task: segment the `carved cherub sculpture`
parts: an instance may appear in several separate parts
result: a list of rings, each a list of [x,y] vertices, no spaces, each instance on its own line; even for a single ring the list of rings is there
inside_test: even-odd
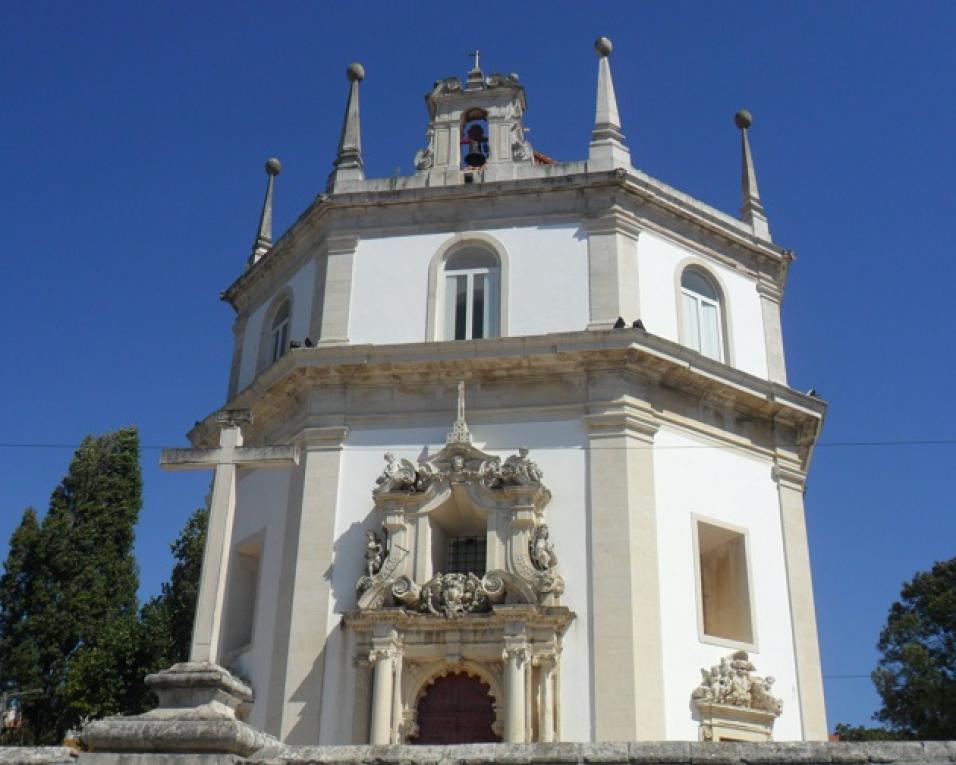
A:
[[[385,556],[385,547],[377,533],[370,529],[365,530],[366,542],[365,556],[367,575],[371,577],[378,573],[382,566]]]
[[[535,530],[531,543],[531,558],[536,568],[545,571],[557,565],[557,557],[552,544],[549,538],[549,530],[547,524],[541,524]]]

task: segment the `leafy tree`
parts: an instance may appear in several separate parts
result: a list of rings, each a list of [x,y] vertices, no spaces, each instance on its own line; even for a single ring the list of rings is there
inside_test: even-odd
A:
[[[0,581],[0,690],[16,689],[26,691],[38,687],[40,681],[37,671],[38,646],[34,620],[30,618],[34,601],[34,591],[39,560],[40,525],[34,508],[26,508],[20,523],[11,536],[8,553]]]
[[[930,571],[919,573],[901,589],[901,600],[893,604],[878,643],[882,656],[872,677],[884,704],[874,717],[889,724],[904,736],[921,739],[956,739],[956,557],[946,562],[937,562]]]
[[[79,718],[81,710],[102,707],[107,678],[77,673],[75,667],[88,665],[92,656],[101,655],[137,614],[138,571],[133,554],[134,527],[140,510],[142,485],[139,464],[139,443],[136,428],[127,428],[96,438],[86,437],[75,453],[66,476],[52,495],[50,508],[38,530],[35,515],[28,512],[17,531],[22,538],[6,563],[3,591],[5,616],[0,622],[0,642],[25,641],[21,657],[4,670],[4,679],[21,686],[35,684],[43,693],[25,700],[24,709],[31,726],[31,740],[40,743],[57,742]],[[13,619],[15,603],[20,602],[20,616]],[[26,569],[21,559],[31,561]]]
[[[856,742],[861,741],[888,741],[899,740],[904,737],[900,732],[886,728],[878,727],[856,726],[851,726],[845,723],[840,723],[835,726],[834,733],[840,741]]]
[[[191,515],[176,541],[170,547],[176,561],[169,583],[163,585],[161,599],[168,621],[171,644],[169,657],[171,663],[188,660],[198,594],[208,520],[208,510],[200,507]]]

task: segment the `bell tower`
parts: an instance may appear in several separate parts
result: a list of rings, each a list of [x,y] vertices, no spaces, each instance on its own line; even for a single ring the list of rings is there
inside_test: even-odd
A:
[[[525,91],[516,74],[493,74],[486,76],[479,67],[479,51],[474,51],[475,61],[463,85],[457,76],[436,81],[432,89],[425,97],[430,119],[424,148],[417,152],[414,162],[417,175],[427,176],[427,185],[440,185],[511,179],[517,177],[516,167],[534,163],[534,152],[527,138],[523,118],[527,108]]]

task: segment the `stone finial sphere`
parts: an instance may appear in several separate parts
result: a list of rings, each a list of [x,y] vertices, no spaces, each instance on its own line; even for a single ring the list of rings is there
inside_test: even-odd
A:
[[[741,109],[735,114],[734,121],[735,124],[738,129],[747,129],[751,126],[753,121],[751,113],[745,109]]]
[[[281,173],[282,167],[280,160],[274,157],[270,157],[265,164],[265,169],[268,175],[272,176],[276,176]]]
[[[358,62],[352,62],[347,69],[347,78],[352,82],[364,80],[365,75],[365,70],[362,64]]]
[[[610,55],[613,49],[611,40],[605,36],[601,36],[594,42],[594,49],[600,57],[606,57]]]

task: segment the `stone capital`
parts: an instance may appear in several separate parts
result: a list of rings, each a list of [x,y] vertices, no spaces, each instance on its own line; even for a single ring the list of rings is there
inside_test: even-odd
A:
[[[349,428],[345,426],[333,426],[331,427],[308,427],[303,429],[290,439],[301,451],[318,450],[341,449],[348,435]]]
[[[593,217],[587,218],[583,221],[584,228],[589,235],[615,234],[623,234],[636,241],[643,230],[635,215],[625,210],[618,208],[612,208]]]
[[[778,463],[772,466],[771,471],[771,477],[780,486],[802,492],[805,490],[807,474],[801,470],[785,466]]]
[[[632,437],[647,443],[653,443],[654,438],[660,427],[660,421],[653,413],[630,407],[622,409],[611,410],[585,415],[582,419],[591,439],[616,437],[623,436]]]

